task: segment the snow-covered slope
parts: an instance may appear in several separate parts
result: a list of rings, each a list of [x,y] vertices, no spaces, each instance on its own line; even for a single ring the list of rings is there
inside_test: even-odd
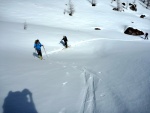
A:
[[[0,47],[0,107],[0,112],[3,113],[72,113],[150,113],[150,87],[149,89],[150,81],[149,71],[150,57],[149,47],[150,48],[149,40],[143,40],[144,36],[131,36],[123,34],[125,26],[134,26],[145,32],[150,33],[150,17],[149,19],[150,12],[137,2],[138,10],[137,12],[130,11],[125,9],[125,12],[116,12],[111,9],[117,5],[114,1],[111,5],[111,1],[97,1],[97,6],[93,8],[88,1],[84,0],[83,1],[77,0],[72,1],[76,10],[72,17],[67,14],[63,14],[68,2],[67,0],[54,0],[56,1],[48,0],[39,1],[41,0],[12,0],[0,0],[0,38],[1,42]],[[39,60],[33,47],[34,41],[38,38],[44,46],[46,51],[42,48],[43,56],[45,60]],[[65,34],[68,37],[70,48],[62,50],[63,46],[59,42]],[[142,14],[146,14],[146,18],[142,19],[138,17]],[[23,29],[25,20],[27,23],[27,30]],[[97,31],[93,30],[95,27],[99,27],[103,30]]]

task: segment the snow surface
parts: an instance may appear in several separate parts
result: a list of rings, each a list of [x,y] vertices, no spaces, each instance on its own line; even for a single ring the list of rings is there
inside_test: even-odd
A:
[[[97,7],[92,7],[88,0],[73,0],[75,11],[74,15],[69,17],[68,13],[64,14],[64,10],[67,9],[68,0],[0,0],[0,52],[0,113],[150,113],[150,44],[149,40],[143,40],[144,36],[132,36],[123,34],[124,30],[127,26],[132,26],[150,34],[150,10],[145,8],[139,1],[136,2],[138,9],[137,13],[126,8],[124,12],[116,12],[111,9],[117,5],[114,1],[111,5],[111,0],[97,0]],[[44,46],[46,51],[42,48],[44,60],[39,60],[33,46],[35,39],[39,39]],[[70,48],[62,50],[63,46],[60,41],[65,34],[68,37]],[[142,14],[146,14],[146,18],[142,19],[138,17]],[[25,21],[27,24],[27,30],[23,30]],[[95,31],[94,27],[100,27],[101,31]],[[133,0],[129,0],[128,1],[133,2]]]

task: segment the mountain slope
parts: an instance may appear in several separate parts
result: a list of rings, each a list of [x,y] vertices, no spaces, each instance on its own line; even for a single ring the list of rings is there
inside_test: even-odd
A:
[[[149,71],[150,56],[149,49],[150,44],[148,40],[143,40],[144,36],[131,36],[123,34],[125,26],[133,26],[149,33],[149,10],[144,9],[138,2],[139,9],[136,13],[125,9],[125,12],[116,12],[111,10],[116,4],[109,1],[98,1],[97,7],[92,7],[88,1],[73,1],[75,8],[75,14],[71,17],[63,13],[65,5],[69,1],[60,1],[56,0],[52,2],[44,0],[31,1],[15,0],[14,1],[6,0],[0,2],[0,11],[1,15],[0,22],[0,37],[1,41],[0,48],[1,53],[0,58],[0,107],[0,113],[25,113],[29,112],[36,113],[95,113],[150,113],[149,102],[150,89],[149,86],[150,82]],[[42,47],[43,56],[45,60],[39,60],[33,47],[34,40],[39,39],[46,49],[46,54]],[[65,34],[68,37],[70,48],[63,50],[64,46],[60,44],[60,41]],[[148,16],[144,19],[142,19],[137,16],[144,13]],[[26,19],[27,25],[27,30],[23,30],[23,24]],[[103,30],[97,31],[93,30],[95,27],[99,27]]]

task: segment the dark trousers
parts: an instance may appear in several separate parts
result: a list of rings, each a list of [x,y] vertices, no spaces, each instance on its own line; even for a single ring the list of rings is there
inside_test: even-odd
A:
[[[145,39],[148,39],[148,36],[145,36]]]
[[[64,41],[64,44],[67,49],[68,46],[67,41]]]
[[[37,50],[38,56],[41,56],[42,58],[42,54],[41,50]]]

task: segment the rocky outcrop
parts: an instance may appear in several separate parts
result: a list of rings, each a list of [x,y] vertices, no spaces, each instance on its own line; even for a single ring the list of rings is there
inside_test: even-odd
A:
[[[147,17],[145,15],[141,15],[140,18],[142,18]]]
[[[125,31],[124,33],[130,35],[138,36],[139,35],[144,35],[144,32],[137,29],[131,28],[133,27],[128,27]]]
[[[102,30],[99,28],[95,28],[95,30]]]

